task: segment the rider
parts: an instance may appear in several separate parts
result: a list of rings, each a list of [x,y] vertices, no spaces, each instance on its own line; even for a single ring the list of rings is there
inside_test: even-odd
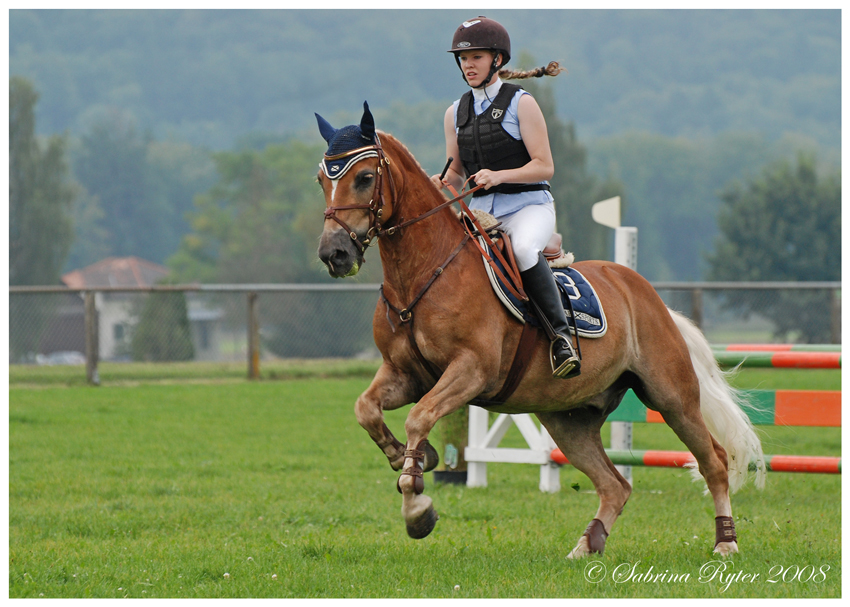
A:
[[[580,374],[580,362],[571,344],[566,316],[554,277],[542,252],[556,227],[554,202],[547,180],[555,173],[544,116],[534,98],[517,85],[504,83],[499,76],[511,79],[558,75],[562,70],[555,61],[544,67],[526,71],[501,70],[510,59],[510,39],[505,27],[490,18],[479,17],[465,22],[455,31],[451,49],[465,81],[471,88],[447,110],[444,120],[447,156],[453,158],[443,181],[438,174],[430,178],[438,188],[450,184],[459,191],[467,176],[472,176],[474,185],[485,185],[473,194],[469,207],[486,211],[501,221],[503,229],[510,235],[524,288],[547,318],[557,336],[552,344],[554,376],[564,378]]]

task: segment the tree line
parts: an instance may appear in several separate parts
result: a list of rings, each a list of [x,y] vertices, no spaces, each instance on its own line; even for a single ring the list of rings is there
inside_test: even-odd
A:
[[[9,17],[10,74],[29,76],[44,95],[38,116],[44,133],[85,132],[95,118],[117,107],[132,114],[140,130],[220,150],[231,149],[242,133],[257,132],[298,135],[310,129],[314,110],[330,118],[332,112],[368,99],[373,110],[389,107],[396,100],[410,106],[430,100],[446,104],[463,92],[463,83],[447,49],[456,26],[477,13],[470,10],[14,10]],[[553,84],[562,119],[580,124],[582,136],[595,138],[637,129],[672,137],[712,136],[729,130],[754,129],[775,140],[787,131],[805,132],[823,146],[840,147],[841,14],[839,10],[782,10],[491,10],[486,15],[503,23],[511,34],[514,57],[524,51],[544,61],[558,60],[569,72]]]

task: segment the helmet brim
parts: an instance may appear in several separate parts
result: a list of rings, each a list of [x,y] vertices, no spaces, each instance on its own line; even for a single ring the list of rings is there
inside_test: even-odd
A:
[[[473,46],[463,48],[446,50],[446,52],[453,53],[457,59],[460,52],[476,50],[484,50],[503,55],[503,60],[500,68],[505,66],[510,61],[510,54],[504,50],[483,46],[479,46],[471,47]]]

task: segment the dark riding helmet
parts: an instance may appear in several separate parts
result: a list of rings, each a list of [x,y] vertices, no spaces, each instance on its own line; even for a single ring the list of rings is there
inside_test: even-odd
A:
[[[507,64],[510,58],[511,43],[507,30],[500,24],[494,20],[479,15],[480,17],[463,22],[455,31],[452,42],[452,47],[448,52],[455,53],[456,58],[459,52],[466,50],[491,50],[503,54],[502,67]]]
[[[511,46],[509,34],[503,26],[494,20],[480,16],[464,22],[455,31],[452,42],[452,48],[448,51],[454,54],[456,61],[460,67],[459,53],[468,50],[489,50],[502,55],[501,65],[495,67],[495,58],[488,77],[481,86],[486,86],[496,71],[507,64],[510,59]]]

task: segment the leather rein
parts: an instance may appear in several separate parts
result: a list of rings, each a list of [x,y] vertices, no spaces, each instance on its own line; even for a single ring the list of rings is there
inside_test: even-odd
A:
[[[412,219],[406,221],[402,219],[400,223],[390,227],[383,227],[381,221],[386,200],[383,185],[384,176],[386,174],[393,202],[397,200],[396,190],[390,167],[391,162],[384,152],[380,140],[376,134],[376,144],[359,148],[336,155],[324,157],[326,161],[338,160],[372,151],[376,153],[378,159],[377,174],[372,197],[368,204],[333,206],[327,207],[324,212],[325,219],[332,219],[345,229],[357,247],[361,254],[380,236],[391,236],[405,227],[422,220],[442,210],[453,203],[461,200],[483,186],[477,186],[460,195],[454,192],[455,197]],[[337,216],[337,211],[368,209],[370,214],[369,226],[365,238],[361,239],[344,221]]]
[[[484,258],[514,296],[525,301],[529,299],[522,289],[520,276],[505,259],[463,200],[467,196],[484,187],[479,185],[463,191],[471,179],[466,179],[460,195],[451,185],[449,188],[454,197],[412,219],[406,220],[402,217],[400,222],[387,228],[381,224],[386,201],[384,187],[385,174],[393,201],[397,201],[397,194],[390,167],[391,162],[384,152],[379,137],[375,134],[375,144],[331,156],[324,155],[325,160],[336,160],[373,151],[378,157],[377,173],[372,198],[368,204],[332,206],[326,208],[324,212],[325,220],[330,219],[338,223],[350,236],[361,255],[381,236],[393,236],[404,228],[427,218],[441,211],[452,204],[458,202],[464,215],[470,221],[461,221],[467,235],[445,262],[441,265],[412,302],[404,308],[398,309],[386,302],[399,316],[402,323],[408,323],[412,317],[412,308],[421,298],[434,281],[461,250],[468,240],[472,240]],[[361,238],[336,214],[339,210],[369,210],[370,219],[365,238]],[[511,280],[506,278],[501,270],[475,236],[480,235],[500,262]]]

